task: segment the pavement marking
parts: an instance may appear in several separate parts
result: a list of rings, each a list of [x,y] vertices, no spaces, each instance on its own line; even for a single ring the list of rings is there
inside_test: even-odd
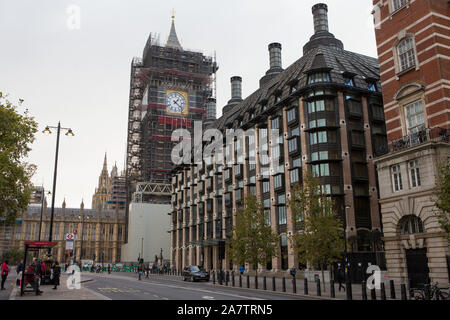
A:
[[[161,298],[164,300],[170,300],[168,298],[164,297]]]
[[[144,283],[174,288],[187,290],[192,291],[202,292],[209,293],[217,295],[217,294],[222,295],[236,297],[245,299],[258,300],[266,300],[266,299],[254,297],[245,296],[237,294],[233,294],[221,291],[214,291],[202,289],[192,288],[182,286],[170,285],[158,282],[144,282]],[[118,279],[137,282],[143,283],[143,282],[133,278],[124,276],[115,276],[116,279]],[[108,278],[112,278],[110,277],[106,277],[102,275],[99,277]]]
[[[153,296],[157,298],[160,297],[158,295],[154,294]]]
[[[14,300],[16,299],[17,291],[17,286],[14,286],[10,294],[9,299],[10,300]]]
[[[211,296],[203,296],[202,299],[210,300],[214,300],[215,298]]]

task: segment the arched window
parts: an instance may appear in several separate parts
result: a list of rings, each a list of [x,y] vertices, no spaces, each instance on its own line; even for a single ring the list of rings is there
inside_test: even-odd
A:
[[[402,218],[400,222],[400,228],[401,226],[400,232],[402,235],[407,234],[423,233],[424,229],[423,224],[420,218],[414,215],[409,215],[407,216]]]
[[[399,42],[397,46],[398,62],[400,67],[400,71],[406,70],[411,68],[415,66],[415,59],[414,46],[413,39],[411,38],[406,38]]]

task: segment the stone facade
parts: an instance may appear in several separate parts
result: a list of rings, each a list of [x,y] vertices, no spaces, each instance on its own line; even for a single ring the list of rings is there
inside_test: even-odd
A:
[[[449,283],[449,270],[448,262],[449,248],[437,218],[438,209],[434,206],[436,182],[439,165],[450,159],[449,128],[450,123],[449,88],[448,83],[449,75],[448,0],[429,1],[425,0],[396,1],[390,0],[374,0],[374,14],[377,19],[375,27],[388,140],[388,146],[383,155],[375,158],[380,186],[380,199],[388,276],[414,287],[424,284],[428,276],[431,281],[444,285]]]
[[[70,261],[70,255],[65,249],[65,234],[72,233],[76,228],[77,234],[74,253],[76,260],[85,259],[91,259],[97,262],[103,262],[108,263],[121,261],[121,247],[123,243],[125,223],[125,211],[117,209],[115,210],[98,210],[84,209],[84,204],[82,203],[79,209],[71,208],[66,208],[64,201],[62,208],[55,208],[53,226],[53,241],[57,242],[57,246],[52,249],[52,253],[61,264]],[[39,238],[39,228],[41,216],[41,204],[30,204],[26,212],[17,217],[15,226],[7,225],[3,221],[0,226],[0,237],[1,251],[4,252],[13,248],[23,250],[25,241],[48,241],[50,220],[51,208],[47,208],[45,202],[43,211],[41,233]]]

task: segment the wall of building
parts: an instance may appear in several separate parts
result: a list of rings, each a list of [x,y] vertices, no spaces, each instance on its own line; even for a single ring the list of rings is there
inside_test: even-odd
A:
[[[153,262],[156,254],[159,258],[162,248],[164,260],[168,258],[170,254],[170,236],[168,232],[170,227],[170,217],[168,214],[170,211],[170,206],[161,204],[137,203],[131,203],[129,210],[129,219],[128,223],[129,229],[129,233],[128,242],[122,248],[122,262],[137,263],[139,255],[146,262]]]

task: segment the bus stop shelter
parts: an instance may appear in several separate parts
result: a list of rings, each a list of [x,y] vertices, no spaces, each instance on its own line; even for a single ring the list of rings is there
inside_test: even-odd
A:
[[[28,252],[33,251],[38,251],[44,249],[50,250],[52,248],[58,244],[55,242],[50,242],[36,241],[34,242],[25,242],[24,256],[23,263],[24,269],[23,267],[21,282],[21,297],[24,293],[24,286],[25,274],[27,263],[27,256]]]

